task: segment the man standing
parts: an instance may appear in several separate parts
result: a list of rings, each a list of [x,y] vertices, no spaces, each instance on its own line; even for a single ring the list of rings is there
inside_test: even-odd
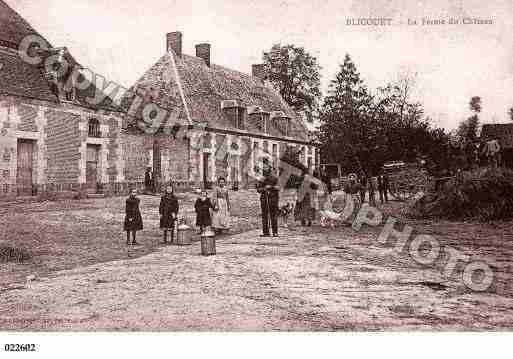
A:
[[[145,186],[145,190],[146,194],[154,193],[154,185],[153,181],[154,181],[151,167],[147,167],[146,169],[145,176],[145,181],[144,179]]]
[[[381,203],[388,202],[388,191],[389,183],[388,176],[382,172],[381,172],[379,176],[378,177],[378,189]]]
[[[367,187],[368,180],[366,175],[365,172],[362,171],[360,175],[360,192],[361,202],[362,204],[365,202],[365,198]]]
[[[331,178],[328,172],[324,166],[321,171],[321,178],[322,182],[324,182],[326,186],[328,194],[332,195],[332,189]]]
[[[269,221],[274,238],[278,236],[278,223],[279,195],[278,180],[269,171],[264,175],[264,179],[257,184],[257,192],[260,193],[260,200],[262,215],[262,233],[261,237],[270,237],[269,226]]]

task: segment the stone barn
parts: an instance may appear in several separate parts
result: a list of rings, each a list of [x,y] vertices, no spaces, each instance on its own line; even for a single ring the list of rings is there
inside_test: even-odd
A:
[[[92,193],[114,191],[119,184],[124,182],[123,162],[121,148],[118,143],[120,131],[123,124],[123,113],[107,96],[97,96],[100,92],[89,79],[82,74],[83,69],[66,48],[55,48],[39,34],[22,17],[6,4],[0,0],[0,199],[7,200],[17,197],[43,197],[61,195],[77,196]]]

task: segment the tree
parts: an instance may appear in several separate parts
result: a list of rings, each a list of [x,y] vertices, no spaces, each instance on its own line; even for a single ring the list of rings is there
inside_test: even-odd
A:
[[[512,107],[508,110],[508,114],[510,118],[510,120],[512,120],[513,122],[513,107]]]
[[[264,52],[263,57],[263,61],[267,71],[269,81],[277,90],[286,102],[297,112],[303,112],[307,115],[307,119],[311,120],[317,113],[319,106],[319,100],[321,96],[320,85],[320,67],[316,58],[308,53],[303,47],[299,47],[291,44],[286,45],[274,44],[269,52]]]
[[[480,113],[482,108],[481,103],[481,98],[478,96],[473,96],[471,99],[469,104],[471,111],[475,113],[476,114]]]
[[[460,148],[464,149],[468,147],[472,144],[476,142],[478,138],[479,121],[479,114],[482,109],[481,98],[478,96],[473,96],[470,101],[469,104],[470,109],[474,114],[468,118],[460,123],[458,127],[457,136]]]
[[[330,83],[327,95],[324,100],[321,118],[320,137],[323,155],[331,162],[341,163],[346,169],[356,171],[362,170],[363,163],[367,163],[369,152],[369,141],[373,136],[373,130],[369,123],[373,107],[372,98],[360,77],[355,65],[347,53],[339,71]]]
[[[375,175],[386,161],[403,161],[410,162],[427,157],[432,158],[437,166],[444,166],[451,161],[447,160],[449,136],[441,129],[432,127],[429,118],[425,118],[422,104],[412,99],[415,86],[415,76],[410,73],[400,73],[397,80],[379,88],[374,95],[366,87],[349,55],[346,55],[344,61],[335,77],[330,83],[328,92],[322,107],[319,139],[321,143],[321,154],[325,161],[340,163],[346,172],[363,170],[369,175]],[[438,164],[443,160],[446,164]]]

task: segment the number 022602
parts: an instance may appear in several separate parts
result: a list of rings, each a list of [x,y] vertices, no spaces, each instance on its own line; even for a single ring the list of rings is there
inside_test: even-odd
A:
[[[5,344],[4,347],[4,351],[13,352],[35,352],[36,350],[36,345],[34,344]]]

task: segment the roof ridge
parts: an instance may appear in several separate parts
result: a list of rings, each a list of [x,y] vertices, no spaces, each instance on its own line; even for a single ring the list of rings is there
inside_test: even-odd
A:
[[[188,124],[190,125],[192,124],[192,120],[188,106],[185,98],[185,94],[183,89],[182,82],[180,78],[175,59],[173,50],[171,48],[170,52],[170,56],[171,60],[173,66],[176,79],[176,81],[180,96],[184,106],[185,111],[187,116]]]
[[[37,35],[47,43],[49,47],[53,47],[49,41],[38,31],[17,11],[3,0],[0,0],[0,8],[2,8],[13,18],[9,19],[14,23],[17,23],[25,28],[20,28],[18,27],[14,29],[17,30],[18,34],[24,37],[28,35]],[[19,41],[13,42],[10,40],[17,40],[15,39],[2,39],[5,41],[14,45],[18,48],[19,46]],[[0,35],[0,40],[2,40],[1,33]]]

